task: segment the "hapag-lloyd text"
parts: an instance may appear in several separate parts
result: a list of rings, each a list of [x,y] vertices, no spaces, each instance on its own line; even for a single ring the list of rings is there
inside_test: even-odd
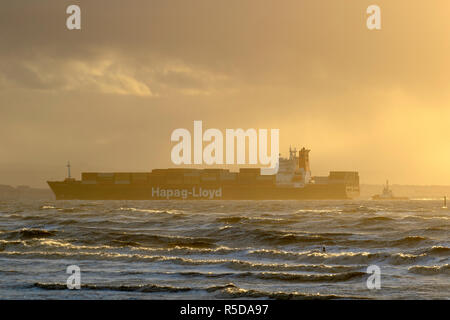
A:
[[[161,198],[166,199],[177,198],[186,199],[189,197],[203,199],[207,199],[222,198],[222,188],[212,189],[204,189],[200,187],[194,187],[191,189],[184,189],[186,188],[177,189],[154,187],[152,187],[152,198]]]

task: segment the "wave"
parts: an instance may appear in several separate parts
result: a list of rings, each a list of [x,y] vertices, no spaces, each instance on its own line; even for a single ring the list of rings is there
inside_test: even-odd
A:
[[[265,272],[261,273],[251,273],[243,275],[245,277],[249,276],[264,280],[273,280],[295,282],[333,282],[346,281],[350,280],[354,278],[358,278],[363,277],[367,273],[354,271],[355,272],[348,272],[333,274],[304,274],[282,273]]]
[[[257,257],[273,259],[284,259],[302,261],[307,261],[311,263],[320,263],[325,262],[328,264],[365,264],[377,261],[387,261],[394,265],[412,263],[426,256],[426,254],[414,255],[415,254],[398,253],[376,252],[377,253],[363,252],[351,252],[329,253],[325,253],[313,251],[297,252],[278,250],[258,249],[260,250],[251,250],[249,254]]]
[[[447,229],[446,228],[438,227],[429,227],[423,230],[426,231],[439,231],[437,232],[443,231],[447,231]]]
[[[247,261],[239,260],[231,260],[224,263],[224,266],[228,268],[233,270],[246,271],[306,271],[321,272],[334,273],[346,271],[352,271],[361,267],[362,266],[346,266],[317,264],[281,264],[275,263],[271,264],[267,263],[256,263]]]
[[[60,211],[59,212],[66,213],[70,213],[81,212],[85,210],[81,208],[60,208],[56,210]]]
[[[171,247],[142,247],[137,243],[110,241],[109,243],[88,245],[55,239],[50,239],[46,236],[41,239],[30,235],[31,238],[6,240],[0,240],[1,248],[20,246],[13,251],[2,251],[2,254],[19,255],[27,256],[31,258],[43,256],[50,259],[63,257],[69,255],[75,258],[94,260],[158,261],[171,261],[176,264],[189,265],[216,265],[220,264],[232,270],[249,271],[292,271],[296,270],[303,271],[338,272],[355,270],[363,265],[375,262],[387,262],[395,265],[410,264],[424,259],[431,256],[447,255],[450,249],[446,247],[436,246],[426,249],[420,249],[414,253],[390,252],[357,252],[347,251],[334,253],[330,252],[321,252],[317,250],[309,250],[300,252],[270,249],[238,248],[231,248],[222,246],[211,248],[196,247],[189,242]],[[224,255],[240,253],[250,257],[301,262],[297,264],[252,262],[238,259],[191,259],[189,255]],[[117,252],[118,246],[122,248],[126,244],[128,253]],[[420,239],[407,239],[403,241],[423,241]],[[66,251],[53,251],[63,247]],[[32,250],[28,251],[22,251],[23,249]]]
[[[396,219],[388,217],[382,216],[376,216],[372,217],[365,217],[359,220],[359,225],[365,226],[366,225],[373,225],[377,223],[380,223],[391,222],[395,220]]]
[[[306,233],[308,232],[294,233],[284,231],[256,228],[248,228],[244,226],[228,225],[217,230],[211,231],[208,236],[219,238],[218,240],[226,240],[232,238],[244,243],[252,244],[261,243],[271,245],[297,245],[301,244],[331,245],[339,245],[355,247],[381,247],[383,248],[395,246],[403,247],[404,246],[412,246],[422,242],[431,240],[421,236],[407,236],[402,238],[390,240],[376,239],[354,239],[355,234],[340,232]]]
[[[73,225],[78,223],[80,222],[74,219],[68,219],[66,220],[62,220],[54,222],[57,223],[61,225]]]
[[[13,256],[20,256],[31,259],[35,258],[56,259],[63,259],[70,258],[76,260],[90,260],[109,261],[116,260],[133,262],[144,261],[150,262],[161,261],[168,261],[180,259],[175,257],[153,256],[147,256],[136,254],[127,254],[108,252],[90,252],[86,251],[73,253],[75,252],[58,251],[54,252],[42,251],[28,251],[24,252],[16,251],[5,251],[0,253],[0,255]]]
[[[3,233],[6,235],[6,239],[29,239],[44,238],[53,236],[57,233],[53,230],[51,231],[43,229],[35,228],[21,228],[23,229],[7,232]]]
[[[240,226],[228,226],[225,228],[221,228],[218,230],[211,231],[208,235],[212,237],[218,237],[222,240],[233,239],[245,243],[253,244],[258,243],[266,243],[270,245],[284,245],[306,243],[317,243],[321,244],[327,241],[329,244],[333,239],[316,234],[299,234],[276,230],[257,228],[248,228]]]
[[[260,217],[256,217],[236,216],[231,216],[227,217],[222,217],[216,218],[216,221],[219,222],[229,224],[247,223],[258,224],[279,224],[277,225],[286,224],[290,224],[294,222],[294,220],[292,219],[286,218],[282,218]]]
[[[157,248],[141,247],[131,247],[130,249],[134,251],[148,252],[159,253],[164,253],[176,255],[212,255],[210,254],[219,255],[226,255],[237,252],[243,250],[239,248],[231,248],[224,246],[217,247],[213,248],[201,248],[191,247],[187,245],[182,246],[176,246],[168,248],[161,248],[155,247]]]
[[[408,269],[409,272],[417,274],[426,275],[430,275],[445,274],[450,275],[450,264],[445,264],[447,265],[437,266],[413,266],[409,268]]]
[[[379,208],[375,208],[362,205],[358,206],[353,206],[355,205],[347,207],[346,207],[341,210],[342,213],[360,213],[358,214],[365,213],[376,213],[380,211],[380,209]]]
[[[277,291],[273,292],[251,289],[244,289],[239,287],[232,283],[211,286],[209,287],[179,287],[155,284],[133,285],[113,285],[91,284],[81,284],[81,289],[85,290],[108,291],[130,292],[153,293],[163,292],[164,293],[171,293],[195,291],[204,291],[212,293],[216,293],[215,298],[224,299],[255,298],[266,298],[278,300],[318,300],[341,299],[371,299],[367,297],[339,295],[331,294],[322,294],[318,293],[314,294],[309,293],[289,292]],[[48,283],[36,282],[31,287],[47,290],[69,290],[66,284],[56,283]]]
[[[116,231],[96,231],[88,230],[83,240],[88,243],[91,242],[95,244],[104,241],[108,244],[118,246],[134,246],[157,245],[165,245],[169,247],[185,246],[195,248],[212,248],[216,247],[216,239],[209,237],[196,237],[180,236],[156,234],[149,234],[137,232],[132,233],[128,233]]]
[[[273,250],[252,250],[247,254],[264,258],[292,260],[309,260],[309,263],[316,261],[321,262],[327,262],[327,264],[305,264],[300,265],[280,264],[266,264],[234,259],[195,259],[184,257],[161,255],[150,255],[138,253],[124,253],[101,251],[94,252],[81,250],[113,249],[113,247],[101,245],[97,246],[93,246],[73,245],[68,243],[56,241],[43,241],[39,243],[46,246],[63,247],[67,249],[72,249],[76,252],[66,251],[8,251],[0,253],[3,255],[14,255],[32,258],[37,258],[58,259],[70,257],[74,259],[101,260],[117,260],[143,262],[170,262],[182,265],[222,265],[231,269],[238,270],[288,270],[311,271],[336,272],[360,269],[361,265],[375,260],[388,259],[399,264],[412,262],[425,255],[377,253],[369,253],[365,252],[357,253],[347,252],[330,254],[313,252],[309,251],[305,252],[293,252]],[[155,253],[167,252],[178,253],[187,253],[182,249],[178,248],[170,249],[157,248],[153,249],[149,248],[149,251]],[[229,248],[217,248],[220,251],[237,250]],[[11,242],[11,244],[21,244],[21,242]],[[208,251],[204,253],[214,253],[214,250]],[[353,265],[338,265],[347,263]]]
[[[398,246],[403,245],[412,245],[429,240],[428,238],[419,236],[408,236],[406,237],[391,241],[389,241],[389,244]]]
[[[39,210],[55,210],[62,213],[72,213],[85,211],[84,210],[82,206],[81,207],[63,208],[56,207],[51,205],[43,205],[39,207]]]
[[[402,218],[402,220],[409,220],[415,222],[418,220],[421,221],[426,220],[430,221],[431,220],[449,220],[450,218],[444,215],[441,216],[437,214],[433,214],[435,215],[429,216],[409,215]],[[445,222],[446,224],[446,221]]]
[[[204,273],[206,272],[192,271],[185,271],[181,272],[163,272],[159,274],[168,275],[179,275],[189,277],[198,277],[211,278],[215,278],[230,277],[236,275],[236,274],[229,272],[224,272],[216,273],[210,272]]]
[[[197,272],[182,272],[177,274],[188,276],[201,276],[210,277],[233,276],[245,277],[247,276],[262,279],[268,279],[279,274],[280,280],[286,277],[285,271],[297,271],[318,272],[317,276],[323,276],[319,273],[326,273],[323,278],[318,277],[317,280],[328,281],[338,280],[345,275],[353,277],[358,275],[358,271],[363,267],[359,265],[353,266],[323,265],[305,265],[273,264],[255,263],[247,261],[232,259],[193,259],[185,257],[134,254],[110,252],[99,252],[81,251],[77,250],[76,252],[66,251],[57,251],[53,252],[45,251],[36,252],[30,251],[26,252],[14,251],[0,251],[0,256],[19,256],[32,259],[64,259],[110,261],[144,262],[169,263],[186,266],[205,266],[212,265],[221,266],[230,270],[245,271],[250,272],[236,273],[210,273],[206,274]],[[305,275],[297,276],[297,281],[315,281],[310,277],[301,278]],[[253,271],[266,271],[261,273]],[[297,274],[293,274],[295,278]]]
[[[47,251],[0,251],[0,256],[22,256],[23,258],[34,259],[34,258],[39,259],[45,258],[46,259],[54,259],[56,260],[69,258],[75,260],[111,261],[140,262],[169,262],[174,264],[191,266],[208,265],[219,265],[227,262],[227,260],[216,259],[195,259],[172,256],[135,254],[111,252],[99,252],[79,251],[75,252],[61,251],[55,251],[51,252]]]
[[[99,203],[82,203],[77,206],[81,207],[96,207],[102,205]]]
[[[178,210],[169,210],[149,209],[145,209],[129,207],[121,207],[117,210],[122,211],[126,211],[142,213],[149,214],[157,214],[176,215],[183,215],[183,212],[182,212]]]
[[[450,249],[449,247],[441,246],[433,246],[433,247],[422,250],[421,253],[424,254],[435,256],[445,255],[449,255],[450,251]]]
[[[267,232],[262,238],[261,240],[265,241],[271,244],[285,245],[289,244],[310,243],[319,243],[321,244],[325,242],[329,244],[331,239],[322,236],[316,235],[307,236],[303,235],[299,235],[290,233],[278,234],[271,232]]]
[[[250,289],[246,289],[235,287],[230,287],[221,291],[217,298],[226,299],[237,299],[248,298],[252,299],[257,298],[265,298],[279,300],[319,300],[342,299],[370,299],[365,297],[360,297],[340,295],[328,294],[313,294],[294,292],[286,292],[280,291],[272,292]]]
[[[224,290],[232,288],[238,288],[237,286],[232,283],[228,283],[228,284],[221,285],[217,285],[209,287],[205,289],[206,291],[211,292],[222,290]],[[198,289],[197,289],[195,290],[200,290]]]
[[[41,246],[45,247],[47,253],[53,248],[63,248],[66,250],[72,250],[76,251],[83,250],[101,250],[114,249],[114,247],[105,245],[91,245],[93,246],[85,245],[73,244],[67,241],[54,239],[42,238],[32,238],[34,239],[20,240],[0,240],[0,244],[5,246],[10,246],[12,247],[17,246],[29,249],[32,248],[36,249]],[[98,253],[101,254],[101,252]]]
[[[324,232],[320,233],[314,233],[319,236],[330,237],[348,237],[356,235],[354,234],[356,233],[342,232]]]
[[[230,217],[224,217],[218,218],[215,220],[219,222],[230,223],[238,223],[242,221],[247,220],[248,218],[240,216],[232,216]]]
[[[417,236],[407,236],[402,238],[390,240],[374,239],[346,239],[348,238],[340,239],[336,239],[333,241],[326,241],[322,244],[326,245],[335,244],[345,246],[363,248],[380,248],[403,247],[411,247],[424,242],[430,241],[430,239],[425,237]]]
[[[314,214],[312,215],[323,214],[333,214],[342,212],[342,210],[340,209],[298,209],[300,210],[296,210],[295,213],[299,213],[303,215]]]
[[[184,292],[194,290],[203,290],[208,292],[212,292],[234,288],[238,287],[232,283],[227,283],[229,284],[217,285],[203,288],[189,287],[179,287],[155,284],[131,285],[114,285],[92,284],[81,284],[81,289],[90,290],[124,291],[133,292],[167,292],[171,293],[178,292]],[[31,286],[38,288],[48,290],[69,290],[66,284],[58,283],[46,283],[36,282]]]
[[[57,209],[56,207],[49,205],[43,205],[38,208],[41,210],[48,210]]]
[[[26,245],[26,240],[0,240],[0,252],[2,252],[9,247],[15,247],[20,246],[25,247]]]
[[[357,271],[326,274],[304,274],[280,272],[243,272],[239,273],[227,272],[221,272],[217,273],[211,272],[186,271],[182,272],[156,272],[156,274],[174,276],[210,278],[244,278],[246,279],[250,278],[260,280],[270,280],[294,282],[334,282],[347,281],[356,278],[364,277],[367,273]]]
[[[86,284],[81,284],[81,289],[88,290],[97,290],[120,291],[147,292],[178,292],[189,291],[193,289],[188,287],[183,287],[163,286],[155,284],[137,285],[108,285]],[[52,283],[44,283],[36,282],[33,286],[41,289],[52,290],[68,290],[67,286],[66,284]]]

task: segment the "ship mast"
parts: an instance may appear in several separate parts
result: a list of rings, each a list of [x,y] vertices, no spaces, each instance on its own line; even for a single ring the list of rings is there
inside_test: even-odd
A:
[[[70,161],[68,161],[66,166],[68,170],[68,176],[69,180],[71,177],[71,173],[70,169],[71,169]]]

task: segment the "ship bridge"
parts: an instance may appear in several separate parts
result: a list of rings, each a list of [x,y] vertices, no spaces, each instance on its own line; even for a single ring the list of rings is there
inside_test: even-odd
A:
[[[297,156],[297,148],[292,149],[290,146],[289,151],[289,157],[287,158],[279,157],[279,168],[278,172],[276,176],[276,183],[280,185],[294,185],[300,187],[310,183],[311,181],[311,174],[309,160],[309,154],[310,150],[303,148],[299,151]]]

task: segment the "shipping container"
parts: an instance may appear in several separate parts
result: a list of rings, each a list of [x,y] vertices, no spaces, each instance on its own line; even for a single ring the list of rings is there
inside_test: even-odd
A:
[[[130,184],[130,173],[115,173],[115,184]]]
[[[183,181],[184,181],[185,184],[195,185],[200,184],[200,177],[199,175],[197,176],[185,176]]]
[[[84,172],[82,174],[82,184],[96,184],[97,182],[97,173],[87,172],[88,173]]]
[[[97,178],[104,179],[113,179],[114,177],[114,173],[110,173],[100,172],[101,173],[97,173]]]
[[[213,181],[217,181],[218,179],[217,180],[217,175],[213,174],[215,175],[209,174],[202,174],[201,177],[201,181],[206,181],[204,182]]]
[[[240,168],[239,172],[240,174],[253,175],[260,175],[261,169],[259,168]]]
[[[82,180],[85,181],[96,181],[97,177],[97,173],[89,172],[83,172],[82,175]]]
[[[113,184],[114,182],[114,173],[107,173],[101,172],[103,173],[97,173],[97,177],[96,180],[97,184]]]
[[[149,173],[145,172],[133,172],[135,173],[131,173],[131,182],[134,184],[141,184],[148,183],[148,181]]]
[[[225,172],[227,173],[221,173],[220,176],[219,175],[221,181],[236,181],[237,179],[237,173]]]

